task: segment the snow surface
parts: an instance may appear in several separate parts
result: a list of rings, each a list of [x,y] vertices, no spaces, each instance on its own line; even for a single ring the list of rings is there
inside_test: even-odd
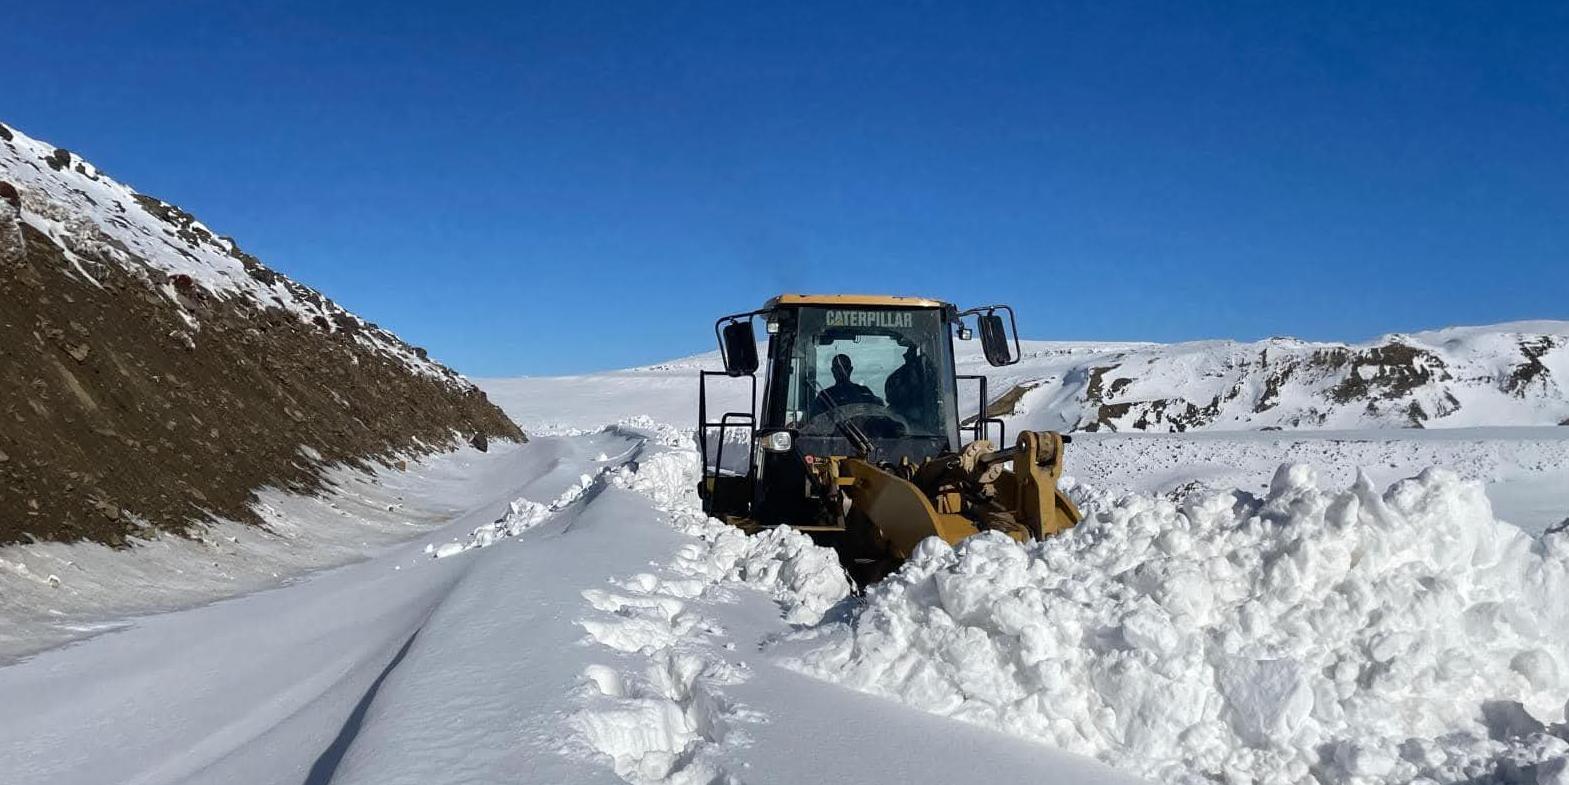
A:
[[[1380,488],[1433,466],[1448,468],[1465,479],[1482,482],[1499,518],[1536,535],[1569,518],[1569,429],[1558,427],[1409,430],[1282,432],[1204,432],[1188,434],[1077,434],[1067,457],[1067,470],[1075,479],[1105,487],[1180,498],[1197,490],[1238,488],[1261,494],[1268,488],[1276,467],[1285,462],[1311,464],[1328,487],[1345,489],[1363,472]]]
[[[0,757],[6,782],[434,783],[438,782],[865,783],[1218,781],[1331,783],[1494,782],[1563,785],[1569,776],[1569,608],[1569,533],[1541,533],[1560,511],[1567,518],[1565,428],[1081,436],[1069,449],[1067,485],[1090,519],[1066,536],[1027,547],[986,535],[952,548],[930,541],[907,566],[863,597],[853,596],[833,554],[789,529],[749,538],[700,514],[693,493],[699,463],[690,436],[695,366],[678,364],[570,379],[485,383],[494,398],[540,437],[523,446],[443,457],[408,473],[351,481],[325,505],[341,525],[320,535],[359,562],[276,585],[306,565],[277,556],[279,577],[221,584],[187,554],[130,553],[149,565],[117,572],[116,554],[91,552],[85,576],[60,572],[60,554],[32,553],[27,578],[5,578],[33,594],[1,610],[23,640],[55,642],[63,629],[108,631],[0,669]],[[186,610],[130,617],[110,599],[118,588],[138,611],[175,604],[177,592],[137,598],[142,584],[186,581],[190,569],[197,599],[269,585],[277,587]],[[269,496],[302,537],[324,523],[321,506]],[[68,591],[86,592],[55,627],[25,613]],[[231,570],[260,556],[225,553],[215,559]]]
[[[447,528],[364,561],[274,589],[188,610],[126,620],[120,629],[0,669],[0,754],[6,782],[93,783],[326,783],[547,782],[798,783],[803,781],[953,783],[983,770],[990,781],[1115,783],[1133,781],[1089,759],[916,712],[791,672],[766,653],[768,642],[841,611],[849,589],[833,555],[791,531],[751,539],[695,513],[696,456],[685,434],[642,420],[589,434],[538,438],[518,450],[543,456],[527,476],[493,480],[523,495],[459,515]],[[527,501],[569,497],[573,500],[508,536],[442,559],[426,551],[434,543],[474,541],[486,523],[532,507]],[[884,747],[901,751],[894,759],[870,752]],[[504,455],[476,459],[515,467]]]
[[[129,537],[132,547],[123,551],[89,542],[22,544],[0,549],[0,663],[57,644],[125,626],[124,616],[169,610],[275,586],[302,573],[362,559],[449,523],[454,517],[504,504],[522,480],[547,474],[554,457],[550,448],[527,450],[508,442],[495,444],[488,456],[465,446],[453,452],[409,459],[407,473],[386,466],[369,475],[347,468],[330,469],[324,480],[332,490],[322,497],[302,496],[273,489],[261,489],[256,509],[266,528],[230,522],[216,522],[191,539],[150,530],[148,538]]]
[[[932,541],[921,556],[838,618],[775,641],[766,651],[807,675],[1094,757],[1159,781],[1386,783],[1488,781],[1556,784],[1567,774],[1569,621],[1554,604],[1565,591],[1569,535],[1534,536],[1569,517],[1569,432],[1560,427],[1490,427],[1431,430],[1204,431],[1184,434],[1081,434],[1069,450],[1067,486],[1093,519],[1066,539],[1024,548],[998,538],[975,538],[956,550]],[[514,416],[576,429],[609,412],[648,410],[693,419],[696,368],[712,356],[658,366],[562,379],[487,380],[481,383]],[[1472,341],[1513,331],[1563,331],[1563,323],[1530,323],[1421,333],[1411,341]],[[1080,366],[1113,352],[1152,351],[1144,347],[1031,347],[1039,357],[1073,357]],[[720,405],[744,409],[746,396],[732,393]],[[1010,425],[1035,425],[1026,406]]]
[[[1358,471],[1366,471],[1381,486],[1436,465],[1454,470],[1463,477],[1484,482],[1501,518],[1538,533],[1569,518],[1569,427],[1557,426],[1474,428],[1366,428],[1351,430],[1240,431],[1233,429],[1202,430],[1182,434],[1078,433],[1067,457],[1067,474],[1108,487],[1173,496],[1200,487],[1236,487],[1256,491],[1266,488],[1275,469],[1283,462],[1310,463],[1332,484],[1347,487]],[[531,431],[577,433],[626,417],[647,414],[659,422],[696,425],[697,369],[717,367],[716,353],[646,367],[578,376],[477,380],[493,401]],[[710,404],[716,411],[747,410],[749,385],[743,380],[720,379],[712,383]],[[1051,344],[1050,358],[1101,357],[1107,352],[1159,346],[1151,344],[1070,346]],[[1006,419],[1010,435],[1022,427],[1047,426],[1032,409]],[[1418,336],[1496,334],[1495,328],[1457,328]],[[1565,322],[1525,322],[1498,326],[1496,330],[1545,329]],[[961,361],[961,372],[979,373],[987,369],[982,360],[971,358]],[[1002,372],[1027,376],[1037,371],[1017,371],[1018,365]],[[1027,344],[1025,367],[1035,347],[1048,344]]]

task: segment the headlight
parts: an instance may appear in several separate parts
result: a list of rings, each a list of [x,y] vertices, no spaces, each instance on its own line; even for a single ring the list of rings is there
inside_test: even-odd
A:
[[[790,451],[792,447],[792,437],[790,432],[786,431],[776,431],[766,434],[763,438],[763,445],[765,449],[771,452],[782,453]]]

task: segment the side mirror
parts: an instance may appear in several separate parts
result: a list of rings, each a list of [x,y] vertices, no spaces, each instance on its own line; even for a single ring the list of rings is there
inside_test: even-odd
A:
[[[984,355],[991,366],[1004,366],[1017,362],[1018,358],[1014,354],[1010,345],[1008,330],[1002,317],[993,312],[979,315],[978,319]]]
[[[754,374],[758,368],[757,344],[752,326],[750,317],[729,322],[722,329],[721,353],[726,374],[732,377]]]
[[[962,324],[958,325],[957,336],[960,341],[970,341],[973,337],[973,333],[970,328]]]

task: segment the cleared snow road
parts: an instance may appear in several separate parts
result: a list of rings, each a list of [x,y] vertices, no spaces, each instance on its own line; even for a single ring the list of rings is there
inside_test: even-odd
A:
[[[439,634],[418,634],[433,622],[442,630],[452,605],[469,601],[468,582],[491,561],[505,561],[503,549],[475,553],[473,558],[432,560],[421,552],[428,536],[366,562],[324,572],[289,586],[192,609],[133,620],[128,628],[43,654],[0,671],[0,761],[0,781],[22,783],[324,782],[333,779],[332,744],[346,729],[355,708],[406,643],[409,649],[369,705],[384,702],[397,671],[420,661]],[[542,439],[530,445],[514,488],[520,494],[549,496],[570,484],[598,453],[625,445],[626,437],[605,435],[572,440]],[[456,519],[449,530],[462,533],[495,517],[497,506],[488,504]],[[428,736],[450,736],[452,717],[431,716]],[[517,582],[539,582],[526,573],[517,573]]]

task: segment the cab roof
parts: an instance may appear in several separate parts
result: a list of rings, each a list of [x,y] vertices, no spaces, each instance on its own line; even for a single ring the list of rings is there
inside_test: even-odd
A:
[[[925,308],[943,308],[949,304],[935,299],[916,297],[885,295],[845,294],[780,294],[767,301],[764,306],[765,310],[781,306],[805,306],[820,305]]]

